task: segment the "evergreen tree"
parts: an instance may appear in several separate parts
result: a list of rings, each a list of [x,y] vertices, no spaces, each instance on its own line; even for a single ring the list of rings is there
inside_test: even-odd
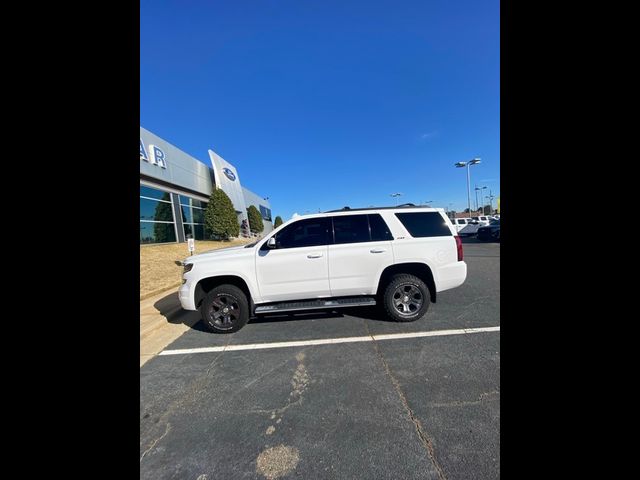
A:
[[[276,216],[274,223],[274,228],[276,228],[282,225],[283,221],[281,217],[280,216]]]
[[[217,239],[227,240],[231,237],[238,237],[240,229],[235,209],[230,199],[222,189],[214,188],[205,212],[205,226],[208,236]]]
[[[262,217],[260,213],[257,208],[252,204],[247,210],[248,217],[250,230],[253,233],[261,233],[264,229],[264,225]]]

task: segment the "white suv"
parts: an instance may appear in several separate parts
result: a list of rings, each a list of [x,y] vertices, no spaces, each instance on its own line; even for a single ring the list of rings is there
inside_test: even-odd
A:
[[[459,286],[466,280],[467,268],[463,255],[462,244],[453,225],[441,209],[407,206],[388,208],[348,209],[296,217],[253,244],[217,250],[189,257],[184,262],[183,284],[178,293],[182,307],[187,310],[200,310],[206,327],[216,332],[234,332],[243,327],[251,317],[259,314],[314,309],[327,309],[382,304],[388,316],[397,321],[405,322],[417,320],[425,314],[431,302],[436,302],[436,293]]]

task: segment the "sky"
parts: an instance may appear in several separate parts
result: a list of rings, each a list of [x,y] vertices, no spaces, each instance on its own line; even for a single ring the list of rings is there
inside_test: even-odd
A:
[[[499,196],[500,140],[499,120],[500,98],[499,1],[437,0],[407,1],[260,0],[140,1],[140,125],[209,165],[207,150],[212,149],[237,168],[242,185],[260,195],[269,197],[273,214],[288,220],[294,212],[301,214],[348,207],[385,206],[408,202],[463,211],[467,206],[466,168],[454,168],[454,163],[480,157],[481,163],[471,167],[471,204],[475,205],[475,186],[487,186],[494,196]],[[389,194],[402,193],[396,200]]]

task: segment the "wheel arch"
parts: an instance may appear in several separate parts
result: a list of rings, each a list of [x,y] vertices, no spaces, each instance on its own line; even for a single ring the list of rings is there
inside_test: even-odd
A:
[[[384,289],[389,282],[392,276],[398,274],[409,274],[414,275],[424,281],[429,290],[431,303],[436,303],[436,288],[432,270],[427,264],[418,262],[407,262],[387,266],[382,272],[379,279],[378,286],[376,294],[379,296],[384,292]]]
[[[233,285],[241,289],[246,296],[250,307],[250,311],[253,311],[253,296],[246,280],[238,275],[215,275],[217,276],[204,277],[197,282],[194,293],[194,301],[196,308],[199,308],[207,293],[218,286],[225,284]]]

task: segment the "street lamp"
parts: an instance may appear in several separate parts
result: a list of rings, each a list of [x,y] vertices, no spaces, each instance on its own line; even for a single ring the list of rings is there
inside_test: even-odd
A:
[[[426,200],[422,203],[424,204],[428,207],[429,205],[427,204],[434,202],[434,200]]]
[[[456,168],[460,168],[467,167],[467,180],[468,200],[468,215],[471,219],[470,196],[470,169],[469,171],[470,166],[481,163],[481,158],[474,158],[473,160],[465,162],[459,162],[455,163]]]
[[[480,207],[482,207],[482,208],[484,212],[483,206],[481,206],[478,205],[478,199],[477,195],[479,190],[481,191],[481,195],[480,200],[482,204],[483,199],[482,190],[486,189],[487,188],[486,186],[480,187],[475,186],[476,194],[476,211],[480,209]]]
[[[398,197],[402,195],[402,193],[397,192],[395,193],[390,194],[391,197],[395,197],[396,199],[396,205],[398,205]]]

